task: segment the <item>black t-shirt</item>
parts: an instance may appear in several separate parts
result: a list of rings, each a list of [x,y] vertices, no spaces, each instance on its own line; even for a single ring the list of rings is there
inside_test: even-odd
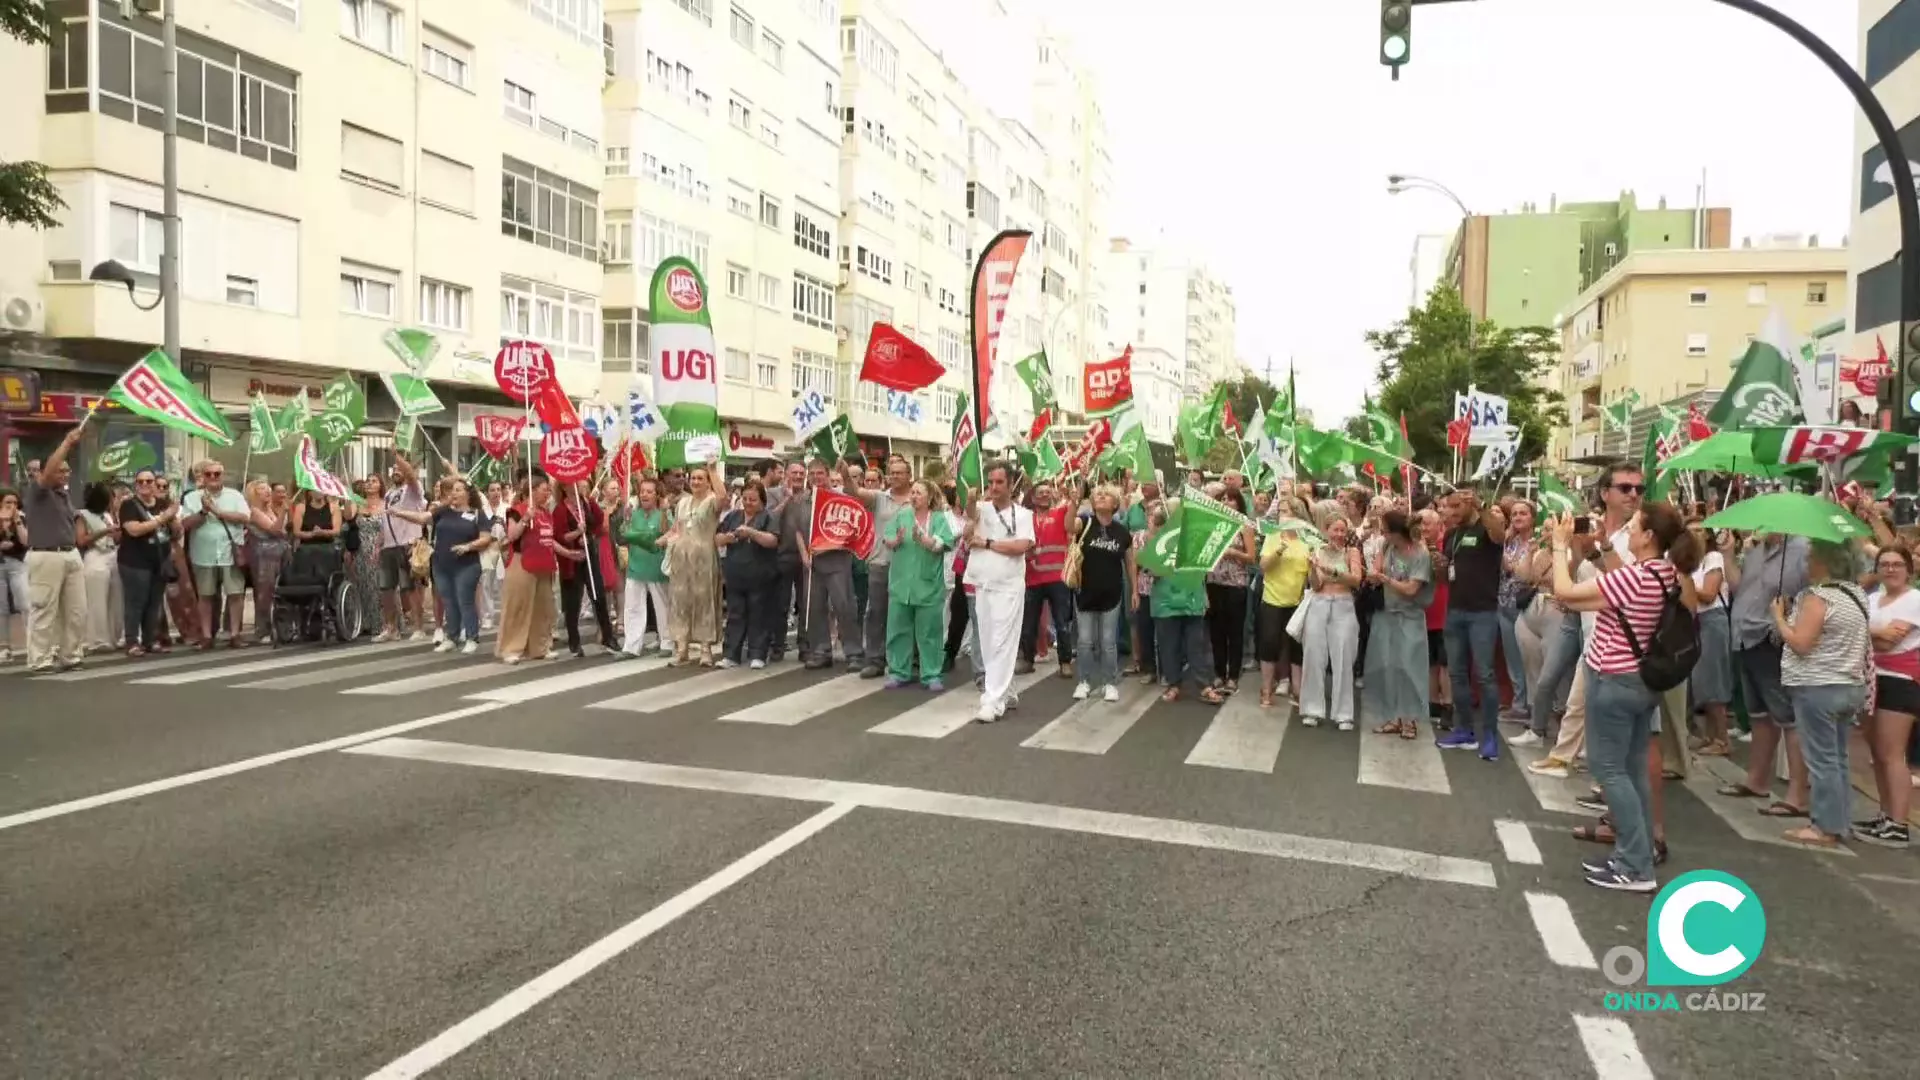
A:
[[[1078,601],[1079,608],[1091,612],[1106,612],[1118,607],[1126,593],[1125,558],[1131,548],[1132,536],[1125,524],[1117,516],[1104,526],[1095,518],[1088,518],[1083,526],[1085,531],[1079,540],[1081,551],[1081,584]]]
[[[1450,562],[1448,604],[1450,610],[1474,612],[1492,612],[1498,610],[1498,594],[1502,571],[1502,546],[1493,541],[1485,528],[1477,522],[1447,533],[1443,547]]]
[[[775,548],[764,547],[743,536],[722,550],[722,567],[724,580],[731,585],[752,587],[772,580],[777,573],[778,554]],[[748,518],[745,510],[729,510],[722,518],[718,528],[718,532],[730,532],[742,526],[764,532],[774,532],[772,515],[764,510]]]
[[[116,550],[117,562],[119,566],[158,572],[167,554],[167,544],[162,540],[164,529],[156,529],[143,536],[134,536],[123,531]],[[122,524],[147,521],[166,510],[169,505],[168,500],[160,499],[149,509],[136,498],[123,500],[120,510]]]
[[[470,544],[491,532],[491,521],[484,513],[476,509],[461,511],[446,506],[436,512],[432,520],[434,553],[435,560],[443,566],[455,568],[478,562],[479,554],[475,550],[460,555],[451,550],[457,545]]]

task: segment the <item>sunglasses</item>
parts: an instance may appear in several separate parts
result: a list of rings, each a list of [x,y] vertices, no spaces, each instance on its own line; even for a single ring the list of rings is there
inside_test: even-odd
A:
[[[138,484],[151,484],[156,482],[154,477],[139,477],[134,481]]]
[[[223,472],[216,470],[202,472],[203,479],[218,479],[223,477]]]
[[[1614,490],[1624,495],[1641,495],[1645,493],[1646,489],[1646,484],[1617,483],[1612,486]]]

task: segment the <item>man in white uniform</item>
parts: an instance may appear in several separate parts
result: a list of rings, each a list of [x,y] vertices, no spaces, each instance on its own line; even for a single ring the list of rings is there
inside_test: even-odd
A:
[[[1012,501],[1012,468],[1000,462],[987,469],[987,500],[977,503],[963,540],[971,546],[964,582],[973,587],[984,682],[977,720],[983,724],[997,721],[1013,701],[1011,688],[1025,603],[1026,555],[1035,543],[1033,514]]]

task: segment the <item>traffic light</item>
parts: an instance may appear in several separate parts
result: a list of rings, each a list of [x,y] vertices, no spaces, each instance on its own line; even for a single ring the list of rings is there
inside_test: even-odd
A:
[[[1380,62],[1393,68],[1394,79],[1398,78],[1399,68],[1410,60],[1411,4],[1406,0],[1381,0],[1381,31]]]
[[[1920,322],[1911,322],[1904,326],[1903,340],[1904,350],[1895,372],[1897,378],[1886,380],[1896,385],[1896,414],[1900,422],[1899,429],[1902,433],[1912,433],[1920,422]]]

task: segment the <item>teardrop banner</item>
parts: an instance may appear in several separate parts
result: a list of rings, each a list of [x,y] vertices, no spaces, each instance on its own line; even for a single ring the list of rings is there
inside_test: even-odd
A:
[[[494,377],[500,391],[519,405],[534,405],[550,384],[557,386],[553,357],[545,346],[529,341],[511,341],[497,352],[494,363]]]
[[[543,470],[552,478],[563,483],[572,483],[590,478],[598,463],[598,450],[596,441],[581,426],[551,429],[542,440],[541,463]]]

